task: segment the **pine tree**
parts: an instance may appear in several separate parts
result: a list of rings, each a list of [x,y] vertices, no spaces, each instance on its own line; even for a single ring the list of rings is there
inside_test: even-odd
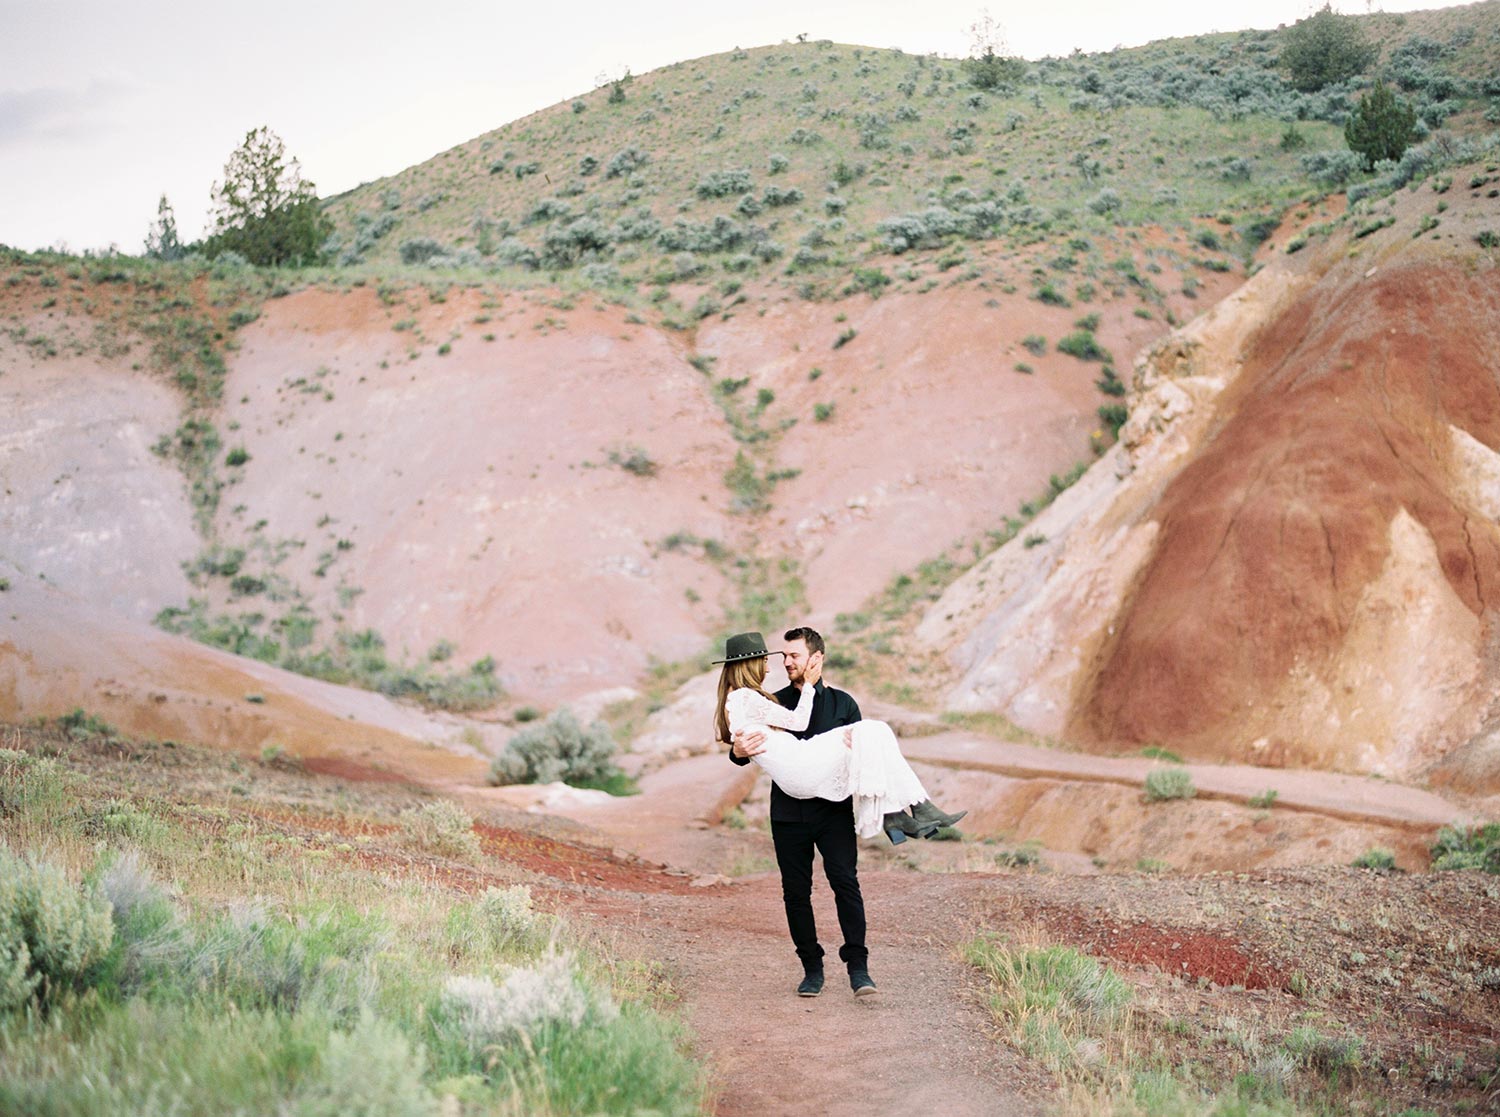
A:
[[[159,203],[157,220],[148,231],[145,242],[145,254],[150,258],[167,261],[179,259],[185,254],[185,249],[179,241],[174,211],[166,195],[162,194]]]

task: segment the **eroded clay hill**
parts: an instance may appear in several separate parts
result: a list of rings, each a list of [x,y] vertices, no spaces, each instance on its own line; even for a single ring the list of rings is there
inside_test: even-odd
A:
[[[154,295],[151,277],[105,276],[54,265],[16,268],[4,294],[7,329],[0,336],[0,577],[45,584],[88,609],[106,630],[113,616],[140,623],[197,599],[203,625],[285,643],[310,633],[314,650],[344,632],[378,631],[392,659],[418,660],[442,646],[455,666],[492,656],[511,703],[555,703],[639,681],[649,664],[699,655],[746,594],[781,594],[821,624],[859,605],[898,573],[988,529],[1092,451],[1099,365],[1052,351],[1037,357],[1021,346],[1025,336],[1061,337],[1079,312],[966,284],[921,295],[854,296],[829,304],[769,294],[752,307],[677,332],[646,324],[628,308],[559,292],[508,292],[451,286],[308,288],[254,303],[236,325],[203,282],[182,294],[217,318],[228,344],[218,401],[197,411],[155,365],[153,346],[118,309]],[[1118,299],[1100,309],[1097,337],[1114,353],[1133,353],[1167,328]],[[206,521],[174,459],[207,423],[217,432],[205,475],[222,489]],[[9,616],[5,636],[20,655],[52,628],[55,597],[43,594]],[[49,704],[30,683],[21,717],[73,708],[86,696],[70,691]],[[1232,290],[1235,276],[1211,274],[1200,302]],[[1185,317],[1198,303],[1177,295],[1167,309]]]
[[[1419,227],[1439,199],[1424,189],[1379,207],[1394,223],[1358,237],[1375,219],[1354,219],[1345,234],[1298,257],[1281,254],[1234,297],[1137,363],[1130,420],[1119,448],[1036,524],[1048,544],[1029,551],[1010,545],[970,572],[930,612],[919,635],[957,670],[948,701],[960,708],[1000,710],[1029,728],[1108,748],[1156,742],[1198,758],[1431,777],[1473,791],[1500,792],[1494,739],[1500,546],[1500,268],[1475,235],[1493,223],[1492,203],[1478,189],[1445,204],[1440,235]]]

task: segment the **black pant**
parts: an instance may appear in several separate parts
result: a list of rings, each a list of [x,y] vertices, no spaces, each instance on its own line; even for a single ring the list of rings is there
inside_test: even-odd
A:
[[[826,875],[835,896],[838,917],[844,940],[838,956],[852,970],[867,967],[865,911],[857,875],[857,843],[850,815],[841,812],[823,820],[798,822],[772,821],[772,835],[778,863],[789,930],[799,957],[807,969],[821,968],[824,951],[818,941],[812,899],[814,848],[821,854]]]

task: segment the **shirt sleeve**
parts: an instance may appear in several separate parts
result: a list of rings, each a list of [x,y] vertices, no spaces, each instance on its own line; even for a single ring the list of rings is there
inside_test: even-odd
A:
[[[797,707],[793,711],[745,687],[731,693],[726,700],[726,712],[733,732],[749,724],[758,724],[799,732],[806,729],[810,718],[815,691],[814,687],[804,687],[801,691]]]

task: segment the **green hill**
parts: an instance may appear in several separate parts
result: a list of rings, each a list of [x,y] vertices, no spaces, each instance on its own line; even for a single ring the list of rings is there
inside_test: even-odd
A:
[[[1064,247],[1058,271],[1097,271],[1112,248],[1147,228],[1165,228],[1181,252],[1197,256],[1249,252],[1268,228],[1260,218],[1357,176],[1341,130],[1369,76],[1306,94],[1291,88],[1278,64],[1284,29],[1167,40],[1138,48],[1032,62],[1010,88],[977,89],[963,61],[821,41],[740,50],[676,64],[606,86],[496,129],[414,167],[329,200],[340,264],[387,270],[399,264],[495,273],[521,285],[558,281],[607,288],[717,281],[731,294],[750,278],[797,290],[806,297],[922,281],[930,272],[911,263],[949,245],[987,244],[1003,252],[1038,244]],[[1485,98],[1499,95],[1500,0],[1427,14],[1362,16],[1357,24],[1382,50],[1372,72],[1392,80],[1419,112],[1421,133],[1485,130]],[[943,252],[940,269],[966,264],[967,278],[1016,279],[992,253]],[[1139,253],[1115,265],[1130,276]]]

